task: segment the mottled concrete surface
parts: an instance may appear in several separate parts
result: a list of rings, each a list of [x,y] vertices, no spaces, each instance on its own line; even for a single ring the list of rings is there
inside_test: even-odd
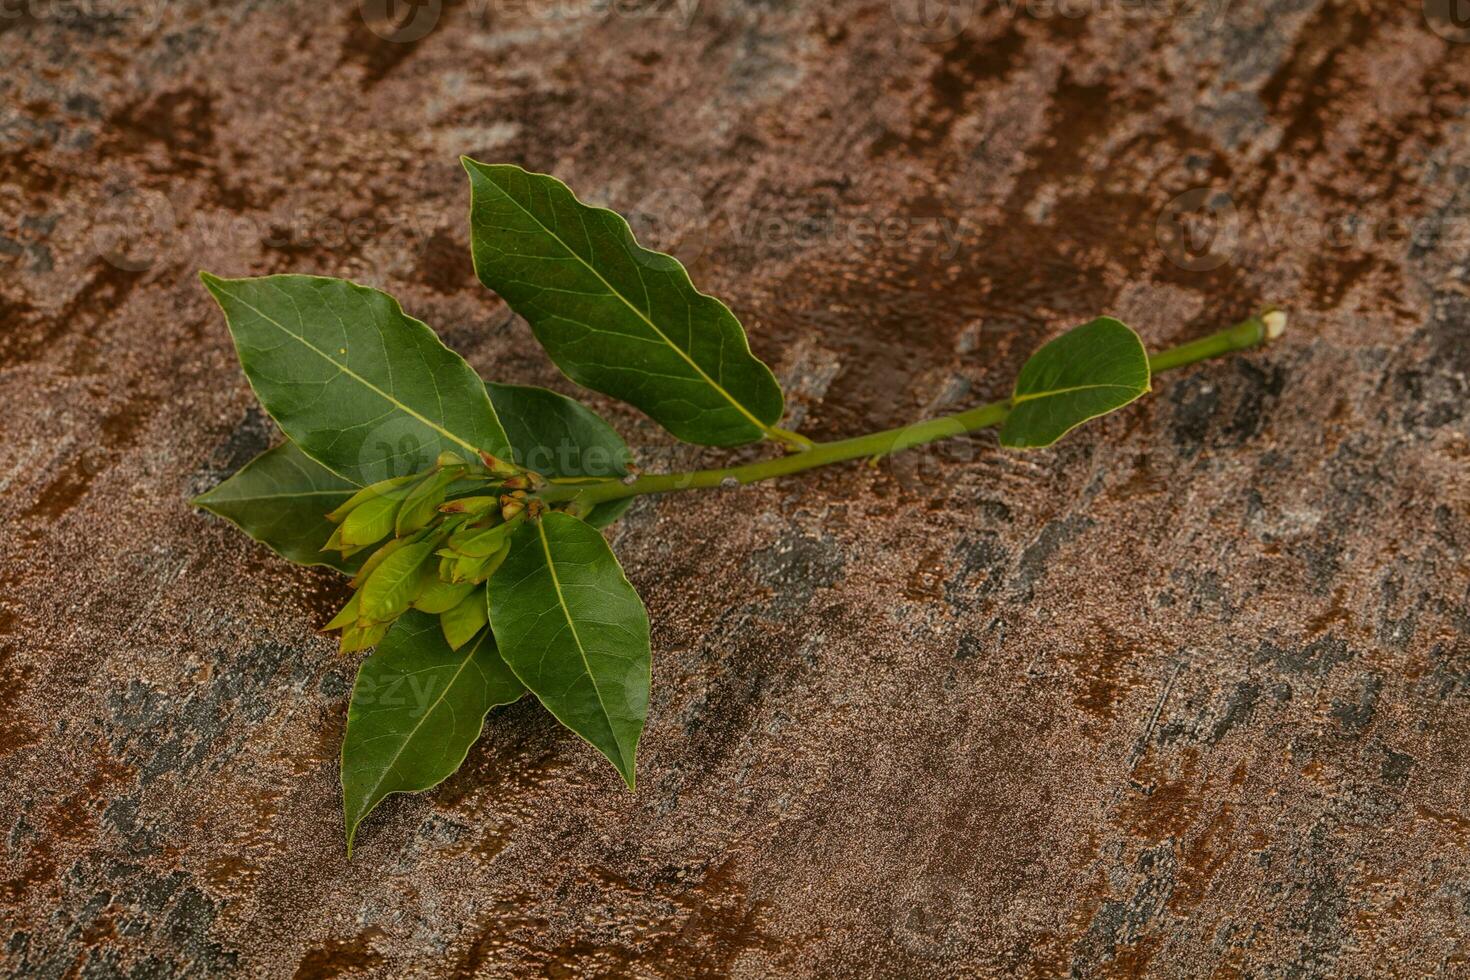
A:
[[[18,2],[0,8],[0,493],[0,969],[26,976],[1110,976],[1464,976],[1470,969],[1470,416],[1467,129],[1470,47],[1431,2],[1119,2],[977,3],[931,31],[900,22],[887,2],[479,3],[419,6],[401,41],[380,38],[352,3]],[[641,502],[611,535],[653,618],[655,688],[634,796],[595,755],[528,703],[495,712],[464,769],[433,793],[388,802],[343,857],[336,758],[354,664],[316,632],[345,591],[331,575],[293,568],[186,504],[272,440],[194,270],[342,274],[392,290],[488,376],[568,387],[469,267],[460,153],[553,171],[688,260],[698,283],[730,301],[793,394],[793,419],[818,438],[857,433],[1000,395],[1035,344],[1101,311],[1129,319],[1153,345],[1198,336],[1273,300],[1292,309],[1293,332],[1273,349],[1160,379],[1155,396],[1043,453],[1003,454],[992,439],[746,491]],[[714,457],[675,447],[636,413],[594,398],[654,468]]]

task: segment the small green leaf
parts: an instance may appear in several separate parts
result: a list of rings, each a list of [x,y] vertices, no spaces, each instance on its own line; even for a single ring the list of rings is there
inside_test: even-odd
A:
[[[321,550],[336,529],[325,515],[348,499],[358,487],[339,477],[309,457],[288,441],[261,454],[232,476],[194,500],[195,504],[237,525],[250,536],[289,560],[304,565],[326,565],[348,573],[360,563]]]
[[[430,474],[412,488],[405,498],[396,516],[394,529],[397,536],[404,536],[427,526],[437,515],[437,508],[444,502],[448,489],[464,472],[462,467],[449,467]]]
[[[323,627],[324,631],[344,629],[357,623],[360,617],[360,609],[361,591],[354,591],[349,599],[333,618]]]
[[[376,652],[360,666],[352,696],[342,754],[344,817],[349,855],[358,825],[379,802],[389,794],[423,791],[444,780],[461,765],[471,745],[478,738],[490,708],[518,700],[525,690],[500,659],[488,630],[458,653],[447,648],[435,617],[412,611],[396,621]]]
[[[388,494],[422,478],[420,474],[412,474],[407,476],[380,481],[362,488],[327,515],[328,519],[339,524],[357,507],[369,499]]]
[[[474,495],[457,498],[448,502],[440,507],[441,512],[448,514],[461,514],[473,517],[484,513],[499,506],[499,496]]]
[[[438,563],[430,561],[420,569],[420,585],[412,604],[414,608],[426,613],[439,614],[452,609],[467,597],[474,587],[472,583],[452,583],[444,581],[438,573]]]
[[[510,525],[501,523],[489,528],[468,528],[455,533],[447,540],[448,549],[459,555],[475,558],[487,558],[502,548],[512,529]]]
[[[371,576],[378,566],[398,549],[402,547],[408,542],[404,539],[395,539],[385,542],[381,547],[375,548],[362,564],[350,583],[353,588],[360,588],[365,581]]]
[[[426,541],[401,547],[384,560],[362,585],[360,612],[361,618],[369,622],[385,622],[393,620],[408,609],[419,584],[419,571],[432,553],[434,546],[432,542]]]
[[[743,328],[724,303],[697,290],[676,258],[639,247],[626,221],[614,212],[583,205],[561,181],[511,165],[488,165],[461,158],[471,181],[471,247],[478,278],[526,320],[554,362],[577,383],[634,404],[682,440],[706,445],[735,446],[776,435],[773,427],[783,413],[783,397],[772,371],[752,354]]]
[[[403,499],[398,493],[392,492],[371,497],[358,505],[347,514],[341,526],[341,544],[351,547],[359,547],[375,543],[393,532],[396,515]]]
[[[382,640],[392,624],[384,622],[367,624],[357,623],[346,628],[341,635],[340,644],[340,649],[342,653],[356,652],[373,647]]]
[[[560,721],[608,757],[631,789],[634,785],[636,749],[647,711],[651,663],[649,627],[645,608],[598,530],[564,513],[553,512],[519,527],[512,538],[509,556],[489,582],[490,620],[504,659],[518,677]]]
[[[551,478],[621,478],[627,474],[633,456],[619,434],[592,410],[572,399],[547,389],[531,386],[487,383],[487,390],[512,446],[516,463]],[[595,527],[602,527],[616,521],[632,502],[631,497],[598,505],[584,520]]]
[[[439,616],[443,637],[450,647],[457,650],[472,638],[486,625],[487,617],[485,590],[483,586],[473,590],[459,603]]]
[[[1147,353],[1137,334],[1117,319],[1102,317],[1076,328],[1041,347],[1023,367],[1016,382],[1009,413],[999,434],[1002,445],[1015,448],[1037,448],[1051,445],[1076,426],[1131,403],[1150,390],[1150,372]]]
[[[397,302],[385,293],[339,279],[294,275],[226,280],[201,272],[201,278],[224,312],[244,371],[263,406],[303,451],[340,476],[363,485],[427,469],[443,450],[456,450],[471,459],[482,449],[501,457],[509,454],[509,445],[479,378],[464,360],[446,347],[425,324],[404,314]]]
[[[456,553],[442,551],[438,553],[449,558],[447,567],[441,564],[441,577],[452,583],[476,583],[485,581],[500,567],[509,550],[509,543],[505,542],[499,549],[484,557],[473,557],[460,555]]]

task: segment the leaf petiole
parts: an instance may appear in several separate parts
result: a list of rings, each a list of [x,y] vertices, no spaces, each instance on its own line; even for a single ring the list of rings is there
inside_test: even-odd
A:
[[[806,452],[817,446],[814,441],[798,432],[773,426],[767,429],[767,433],[770,438],[784,446],[790,451],[799,452]]]

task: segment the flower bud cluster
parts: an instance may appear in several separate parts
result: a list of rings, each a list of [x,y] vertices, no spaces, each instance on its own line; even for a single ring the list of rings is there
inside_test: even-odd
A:
[[[350,583],[354,593],[325,629],[340,631],[342,652],[358,651],[376,645],[398,617],[411,609],[438,616],[447,643],[457,650],[487,626],[487,582],[509,553],[511,534],[524,520],[537,518],[545,505],[533,494],[546,483],[540,475],[484,453],[471,460],[445,451],[427,471],[382,481],[363,488],[326,517],[338,526],[322,550],[338,551],[344,558],[365,557]]]

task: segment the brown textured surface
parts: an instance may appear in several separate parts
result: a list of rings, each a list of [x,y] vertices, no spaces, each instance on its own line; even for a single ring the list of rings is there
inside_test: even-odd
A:
[[[8,453],[0,470],[0,969],[30,975],[562,976],[1347,975],[1464,975],[1470,942],[1470,441],[1470,290],[1464,261],[1470,45],[1445,40],[1414,3],[1269,2],[1072,5],[1076,18],[1037,4],[978,4],[960,37],[925,44],[898,28],[887,3],[697,2],[647,15],[485,1],[455,6],[417,43],[382,41],[348,3],[15,3],[0,22],[0,427]],[[343,859],[335,757],[353,665],[314,632],[344,592],[331,576],[292,568],[186,503],[270,441],[194,270],[346,274],[391,290],[490,377],[564,385],[468,267],[460,152],[556,172],[589,198],[644,215],[656,241],[678,218],[696,282],[730,301],[794,395],[795,420],[819,438],[864,431],[1001,394],[1027,352],[1053,332],[1103,311],[1131,320],[1153,345],[1203,334],[1273,299],[1294,311],[1293,331],[1279,348],[1161,379],[1156,396],[1038,455],[1001,454],[992,439],[747,491],[641,502],[612,537],[654,620],[655,690],[634,797],[608,767],[529,704],[495,712],[465,768],[434,793],[389,801]],[[1241,236],[1229,260],[1207,271],[1172,262],[1155,229],[1170,200],[1198,186],[1229,195]],[[597,400],[653,466],[695,463],[636,414]]]

